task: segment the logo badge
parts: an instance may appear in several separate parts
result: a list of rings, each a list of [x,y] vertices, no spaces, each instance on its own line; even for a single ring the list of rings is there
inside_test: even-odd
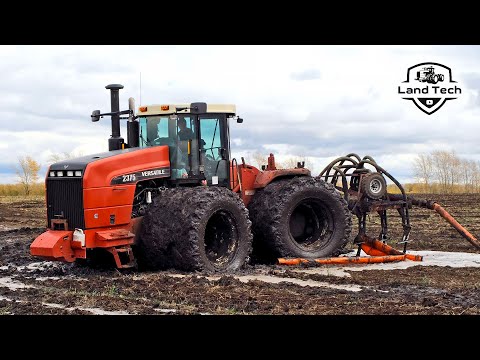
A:
[[[69,166],[70,165],[64,165],[64,169],[67,169]]]
[[[438,110],[449,100],[457,99],[462,92],[456,81],[453,81],[451,69],[444,65],[432,62],[425,62],[410,67],[407,71],[407,80],[402,82],[402,85],[398,86],[398,93],[403,99],[412,101],[423,112],[430,115]]]

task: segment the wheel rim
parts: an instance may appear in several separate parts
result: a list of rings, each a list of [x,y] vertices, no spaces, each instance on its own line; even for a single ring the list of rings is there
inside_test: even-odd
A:
[[[333,233],[334,225],[333,218],[325,205],[317,199],[305,199],[298,203],[292,212],[289,218],[289,229],[290,235],[301,249],[302,248],[307,251],[318,250],[326,246],[329,242]]]
[[[234,218],[228,211],[220,210],[214,213],[207,222],[204,241],[205,247],[205,253],[208,260],[216,267],[226,267],[234,257],[238,246],[238,240],[239,238],[236,223]]]
[[[380,193],[381,193],[383,187],[381,181],[377,179],[373,179],[370,183],[369,187],[371,192],[376,195]]]

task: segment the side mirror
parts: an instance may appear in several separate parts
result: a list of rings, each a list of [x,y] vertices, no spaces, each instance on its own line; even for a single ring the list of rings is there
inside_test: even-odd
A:
[[[94,110],[92,113],[91,117],[91,121],[94,122],[95,122],[99,121],[100,117],[100,110]]]
[[[243,123],[243,118],[237,117],[237,123]]]

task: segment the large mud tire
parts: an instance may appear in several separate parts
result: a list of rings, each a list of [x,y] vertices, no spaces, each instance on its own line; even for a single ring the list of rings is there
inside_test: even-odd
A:
[[[140,268],[151,269],[176,269],[186,271],[232,272],[243,267],[248,260],[252,249],[252,242],[251,223],[248,217],[248,211],[238,195],[225,188],[217,187],[205,187],[180,187],[165,190],[153,201],[143,219],[136,250],[136,254]]]
[[[254,249],[253,256],[255,261],[272,262],[279,257],[285,257],[318,258],[339,255],[349,240],[352,226],[352,218],[346,202],[333,185],[317,178],[309,177],[298,177],[275,181],[256,193],[248,206],[254,237]]]

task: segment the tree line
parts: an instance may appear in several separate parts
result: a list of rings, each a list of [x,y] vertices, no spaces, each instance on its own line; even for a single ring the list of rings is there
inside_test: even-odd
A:
[[[467,159],[458,156],[455,151],[437,150],[427,154],[423,153],[416,156],[412,163],[413,174],[416,182],[402,184],[406,192],[411,193],[480,193],[480,162],[475,160]],[[292,156],[282,161],[276,161],[277,168],[288,168],[295,167],[298,161],[305,161],[305,167],[310,169],[314,177],[319,174],[313,169],[313,162],[311,158],[304,156]],[[267,163],[268,155],[256,151],[251,157],[253,161],[253,165],[260,166]],[[388,185],[389,191],[395,192],[397,189],[395,185]]]
[[[480,163],[474,160],[461,158],[453,151],[447,151],[437,150],[427,154],[420,154],[414,159],[413,166],[413,173],[420,188],[418,192],[433,193],[480,193]]]
[[[406,191],[412,193],[480,193],[480,162],[459,157],[454,151],[447,151],[437,150],[430,153],[417,155],[412,164],[412,168],[416,183],[403,184]],[[15,171],[18,179],[16,184],[0,184],[0,195],[44,195],[44,182],[40,183],[38,174],[41,165],[30,156],[18,157],[18,161]],[[305,167],[311,170],[313,176],[318,175],[313,168],[313,159],[303,156],[292,156],[281,161],[276,160],[277,169],[296,167],[298,162],[305,162]],[[267,164],[268,155],[258,152],[251,155],[253,165],[260,167]],[[49,159],[50,163],[83,155],[72,153],[65,153],[61,154],[53,154]]]
[[[30,156],[28,155],[18,157],[17,164],[13,167],[18,181],[14,184],[0,184],[0,196],[13,196],[24,195],[28,196],[33,195],[45,195],[45,187],[43,182],[40,182],[39,175],[41,164]],[[65,153],[53,154],[48,159],[49,163],[52,163],[71,158],[84,155],[81,153],[69,152],[63,152]]]

